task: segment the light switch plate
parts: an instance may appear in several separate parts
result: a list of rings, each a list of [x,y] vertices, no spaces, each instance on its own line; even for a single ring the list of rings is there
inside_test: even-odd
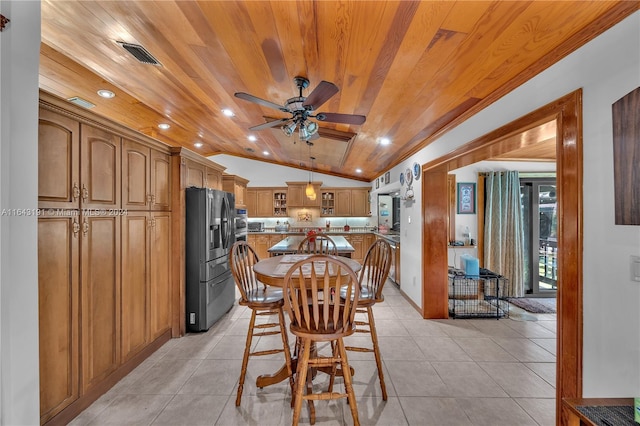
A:
[[[632,255],[630,260],[630,276],[632,281],[635,281],[640,282],[640,256],[634,256]]]

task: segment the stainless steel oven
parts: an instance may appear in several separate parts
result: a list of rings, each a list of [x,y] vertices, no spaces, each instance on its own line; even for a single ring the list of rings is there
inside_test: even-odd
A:
[[[246,209],[236,209],[235,222],[235,241],[247,241],[248,225],[248,217]]]

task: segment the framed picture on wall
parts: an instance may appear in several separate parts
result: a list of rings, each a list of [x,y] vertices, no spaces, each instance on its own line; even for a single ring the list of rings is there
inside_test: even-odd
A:
[[[379,189],[379,179],[376,179],[375,184],[376,189]]]
[[[385,184],[389,184],[390,182],[390,173],[389,171],[384,174],[384,182]]]
[[[476,183],[466,183],[462,182],[457,184],[457,214],[476,214]]]

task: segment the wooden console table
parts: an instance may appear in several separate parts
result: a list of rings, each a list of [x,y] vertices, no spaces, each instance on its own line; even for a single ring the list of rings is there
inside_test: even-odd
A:
[[[567,417],[567,426],[579,426],[583,425],[592,426],[618,426],[622,424],[634,424],[633,411],[633,406],[634,402],[633,398],[577,398],[573,399],[563,399],[563,410]],[[609,407],[627,407],[631,407],[630,414],[628,418],[628,423],[620,423],[620,421],[615,422],[607,418],[607,413],[592,415],[588,415],[578,409],[578,407],[587,407],[595,409]],[[625,415],[624,419],[626,422],[627,418]]]

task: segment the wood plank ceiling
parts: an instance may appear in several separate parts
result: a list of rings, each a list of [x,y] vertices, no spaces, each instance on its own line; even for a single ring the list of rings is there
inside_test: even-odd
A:
[[[268,1],[79,1],[42,0],[41,89],[66,99],[77,96],[96,104],[92,111],[174,146],[183,146],[205,155],[223,153],[304,168],[310,167],[309,155],[315,156],[314,169],[330,174],[369,181],[434,140],[440,134],[491,103],[638,9],[637,1]],[[286,137],[278,127],[251,132],[248,128],[274,118],[287,118],[290,114],[233,97],[235,92],[245,92],[280,105],[299,94],[292,77],[300,75],[311,81],[303,96],[307,96],[323,80],[335,83],[341,90],[315,111],[366,115],[366,123],[359,125],[320,122],[320,136],[310,149],[296,137]],[[140,44],[161,63],[157,66],[137,62],[118,42]],[[117,96],[109,100],[98,97],[98,89],[111,89]],[[163,121],[172,125],[167,131],[156,128]],[[230,108],[236,116],[226,117],[221,110]],[[379,142],[386,137],[392,142],[386,147]]]

